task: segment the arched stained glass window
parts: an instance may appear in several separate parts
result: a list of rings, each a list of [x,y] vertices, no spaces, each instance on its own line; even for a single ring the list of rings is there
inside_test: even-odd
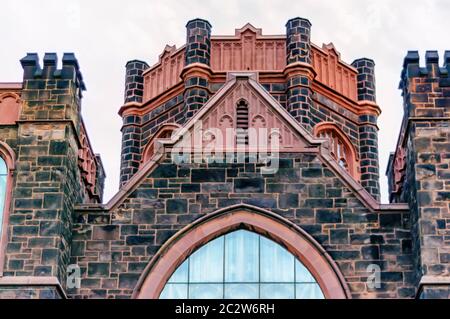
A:
[[[4,210],[6,195],[7,187],[7,183],[8,171],[7,166],[4,160],[0,156],[0,237],[1,239],[3,221],[4,215]]]
[[[281,298],[288,299],[320,299],[325,298],[316,280],[302,263],[293,255],[277,243],[260,235],[244,230],[238,230],[217,238],[209,242],[196,251],[176,269],[168,281],[160,296],[161,299],[273,299]]]

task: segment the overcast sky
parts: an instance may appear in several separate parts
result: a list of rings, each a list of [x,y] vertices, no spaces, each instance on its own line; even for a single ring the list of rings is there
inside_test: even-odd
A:
[[[312,24],[312,41],[317,44],[333,42],[345,62],[350,63],[356,58],[369,57],[376,61],[377,101],[383,112],[379,120],[379,141],[380,167],[383,201],[387,201],[387,183],[384,175],[389,152],[394,150],[402,116],[402,102],[398,85],[402,62],[407,50],[419,50],[422,57],[425,50],[439,50],[441,58],[445,49],[450,49],[450,39],[448,35],[450,28],[450,1],[444,0],[431,1],[337,0],[322,1],[312,0],[279,1],[259,0],[191,0],[187,1],[155,0],[102,1],[82,0],[2,0],[0,4],[0,82],[21,81],[22,71],[19,61],[27,52],[38,52],[42,60],[44,52],[57,52],[61,60],[62,52],[74,52],[78,58],[87,88],[83,102],[82,111],[94,151],[101,154],[107,175],[105,202],[118,190],[120,166],[121,120],[116,113],[123,102],[124,68],[126,61],[133,59],[142,59],[151,65],[155,63],[166,44],[181,46],[185,41],[185,23],[198,16],[211,22],[213,34],[234,34],[234,29],[241,27],[248,22],[262,29],[264,34],[281,34],[285,32],[285,23],[290,18],[298,16],[308,18]]]

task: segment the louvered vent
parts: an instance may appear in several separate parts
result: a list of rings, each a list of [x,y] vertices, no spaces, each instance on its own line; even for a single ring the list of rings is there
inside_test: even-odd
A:
[[[236,141],[237,145],[248,145],[248,140],[249,116],[248,103],[244,100],[240,100],[238,103],[236,111],[236,126],[238,130],[237,129]]]

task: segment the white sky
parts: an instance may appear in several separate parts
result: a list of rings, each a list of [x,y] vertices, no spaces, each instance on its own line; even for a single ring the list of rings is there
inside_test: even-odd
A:
[[[285,32],[285,24],[288,19],[298,16],[308,18],[312,24],[312,41],[317,44],[333,42],[344,61],[351,63],[355,58],[366,57],[374,59],[376,64],[377,100],[383,112],[379,119],[379,148],[381,181],[383,201],[387,202],[387,183],[384,175],[389,152],[394,150],[402,117],[402,102],[398,85],[402,62],[407,50],[419,50],[423,58],[425,50],[438,50],[442,59],[444,49],[450,49],[448,33],[450,29],[450,1],[376,0],[306,0],[284,1],[254,0],[191,0],[187,1],[157,0],[100,1],[80,0],[2,0],[0,4],[0,82],[21,81],[22,71],[19,61],[28,52],[38,52],[42,60],[44,52],[57,52],[61,60],[63,52],[75,52],[81,67],[87,88],[83,102],[83,115],[95,153],[101,153],[107,175],[104,201],[108,200],[118,190],[120,169],[121,119],[116,113],[123,102],[125,62],[132,59],[142,59],[153,65],[167,43],[179,47],[185,43],[185,23],[196,16],[206,19],[213,25],[212,34],[234,34],[234,29],[242,27],[247,22],[263,29],[263,34],[281,34]]]

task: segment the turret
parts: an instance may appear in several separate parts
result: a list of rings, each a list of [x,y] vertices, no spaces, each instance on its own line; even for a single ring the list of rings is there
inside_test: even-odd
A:
[[[377,123],[378,117],[372,113],[368,114],[361,114],[359,117],[359,142],[361,179],[361,183],[364,188],[378,200],[380,196],[379,185],[379,166],[378,143],[378,128]],[[354,61],[352,65],[358,71],[357,80],[357,94],[358,102],[363,106],[371,106],[376,105],[375,70],[375,64],[373,60],[366,58],[361,58]]]
[[[449,215],[449,208],[450,192],[446,189],[450,182],[450,170],[447,162],[450,157],[450,79],[449,75],[450,67],[450,51],[445,52],[443,66],[439,67],[439,58],[436,51],[427,51],[425,55],[425,67],[421,67],[419,63],[420,58],[417,51],[409,51],[405,58],[401,78],[400,87],[404,101],[404,116],[397,148],[390,161],[388,176],[393,176],[397,179],[391,185],[391,199],[400,198],[409,203],[411,214],[411,230],[413,238],[412,250],[415,262],[414,274],[418,290],[418,298],[448,298],[450,265],[449,253],[450,247],[447,239],[450,229],[445,217]]]
[[[311,64],[311,43],[310,39],[311,29],[311,23],[306,19],[297,17],[289,20],[286,24],[286,65],[285,73],[287,77],[287,109],[292,116],[309,131],[312,132],[312,128],[310,111],[313,107],[311,83],[315,76],[315,72]]]
[[[121,157],[120,185],[125,184],[137,171],[139,167],[141,159],[140,148],[140,139],[141,129],[140,124],[141,118],[138,116],[123,116],[123,125],[121,129],[122,132]],[[146,62],[138,60],[130,60],[126,65],[125,89],[124,96],[124,105],[130,105],[135,104],[138,106],[143,102],[144,88],[144,81],[143,72],[150,67]]]
[[[182,73],[182,77],[185,83],[183,116],[180,120],[180,125],[189,119],[205,104],[209,97],[209,83],[210,67],[211,45],[211,26],[209,22],[205,20],[197,18],[188,22],[186,26],[186,30],[187,34],[186,38],[185,67]]]
[[[62,60],[62,69],[57,69],[57,55],[53,53],[46,53],[41,67],[37,53],[30,53],[21,60],[23,71],[23,87],[21,96],[22,104],[17,132],[16,170],[14,176],[14,187],[9,218],[10,222],[3,276],[25,277],[24,282],[36,282],[47,295],[55,298],[62,292],[56,287],[60,285],[65,288],[71,248],[73,216],[74,207],[80,203],[97,202],[101,196],[104,176],[100,159],[89,153],[83,140],[84,128],[81,118],[81,97],[85,87],[77,59],[72,53],[65,53]],[[86,177],[80,168],[87,160]]]

